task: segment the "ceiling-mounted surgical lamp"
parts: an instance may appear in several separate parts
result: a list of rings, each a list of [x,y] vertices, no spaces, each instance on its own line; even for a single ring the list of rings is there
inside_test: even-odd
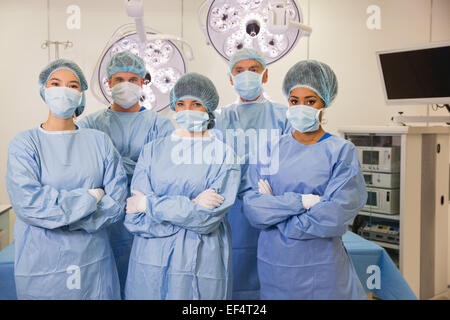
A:
[[[294,48],[300,38],[311,34],[312,29],[304,24],[301,11],[294,0],[206,0],[200,7],[198,13],[198,23],[207,40],[226,61],[238,50],[245,48],[253,48],[261,52],[265,55],[268,64],[273,63],[285,56],[288,52]],[[202,16],[208,8],[206,16],[206,22],[204,25]]]
[[[113,103],[106,73],[106,67],[111,57],[115,54],[122,51],[129,51],[141,57],[146,64],[147,73],[144,80],[143,89],[143,95],[141,98],[141,104],[148,109],[156,111],[160,111],[168,107],[170,102],[169,93],[175,83],[187,70],[186,60],[193,60],[192,48],[187,42],[177,36],[158,33],[150,28],[144,26],[143,21],[143,0],[125,0],[126,8],[128,16],[135,19],[135,24],[127,24],[120,27],[115,31],[103,50],[95,67],[91,80],[91,88],[93,93],[97,100],[104,104],[111,104]],[[186,51],[183,51],[181,44],[185,44]]]

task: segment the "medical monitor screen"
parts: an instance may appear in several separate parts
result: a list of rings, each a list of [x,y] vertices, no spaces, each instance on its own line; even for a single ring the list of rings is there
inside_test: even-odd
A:
[[[410,51],[387,53],[380,53],[379,57],[388,101],[389,100],[431,99],[450,97],[450,46],[440,47]]]
[[[368,175],[364,174],[365,183],[368,185],[372,185],[373,184],[372,177],[373,177],[372,175]]]
[[[366,205],[371,206],[377,206],[377,194],[376,192],[368,191],[368,194],[367,201]]]
[[[379,163],[379,152],[377,151],[363,151],[363,164],[370,165],[378,165]]]

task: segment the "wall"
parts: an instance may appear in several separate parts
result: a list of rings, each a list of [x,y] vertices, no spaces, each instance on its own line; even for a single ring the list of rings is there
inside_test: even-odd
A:
[[[450,40],[450,0],[297,0],[307,21],[314,28],[310,43],[309,57],[327,62],[335,71],[339,79],[339,94],[334,104],[326,113],[328,131],[335,133],[338,127],[352,125],[386,125],[393,114],[403,110],[410,115],[426,115],[427,106],[413,106],[393,107],[385,104],[374,52],[378,50],[416,46],[432,41]],[[0,88],[1,105],[0,114],[0,203],[9,203],[4,180],[6,170],[7,144],[19,132],[36,126],[47,118],[48,109],[40,99],[37,77],[42,67],[48,62],[49,52],[40,48],[45,39],[64,41],[71,40],[75,47],[59,51],[62,57],[76,60],[85,72],[86,77],[90,80],[96,62],[103,48],[115,29],[122,24],[133,22],[126,15],[123,0],[48,0],[32,0],[10,1],[0,0],[1,71]],[[196,59],[189,64],[189,71],[201,72],[212,79],[218,88],[223,106],[236,100],[236,95],[229,83],[227,65],[206,42],[197,24],[197,11],[203,0],[173,0],[169,1],[145,0],[145,24],[161,32],[182,36],[193,46]],[[304,37],[284,59],[269,67],[269,82],[265,87],[266,93],[275,101],[284,102],[281,90],[281,83],[288,68],[298,61],[308,57],[307,41]],[[366,27],[368,5],[379,5],[382,13],[381,30],[371,31]],[[67,7],[76,3],[81,9],[81,30],[70,30],[66,29]],[[104,107],[88,92],[86,115]],[[163,114],[171,116],[167,109]],[[441,110],[436,114],[446,114]],[[54,57],[52,49],[49,56]]]
[[[450,38],[450,0],[434,0],[433,5],[432,34],[432,41],[448,41]],[[449,199],[449,204],[448,235],[448,251],[447,255],[448,261],[447,267],[448,267],[447,279],[450,288],[450,196]]]

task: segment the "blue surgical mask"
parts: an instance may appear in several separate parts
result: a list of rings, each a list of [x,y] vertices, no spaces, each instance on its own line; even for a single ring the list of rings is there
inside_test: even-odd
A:
[[[79,107],[82,100],[82,93],[74,89],[66,87],[49,87],[44,89],[44,97],[47,104],[52,114],[56,117],[61,119],[65,119],[70,118],[74,114],[75,110]]]
[[[196,133],[205,131],[207,128],[209,120],[209,116],[206,112],[189,110],[186,110],[177,112],[174,116],[174,119],[180,127],[190,132]]]
[[[287,118],[292,126],[294,128],[300,132],[304,133],[309,132],[313,132],[318,130],[320,125],[319,116],[323,109],[319,110],[305,105],[298,105],[289,107],[286,113]]]
[[[122,82],[113,86],[111,90],[113,99],[116,104],[125,109],[129,109],[138,102],[142,95],[142,88],[135,84],[125,81],[127,82]]]
[[[253,100],[260,96],[262,92],[262,78],[265,71],[260,74],[255,72],[247,71],[235,75],[237,76],[232,76],[234,87],[237,92],[241,98],[248,100]]]

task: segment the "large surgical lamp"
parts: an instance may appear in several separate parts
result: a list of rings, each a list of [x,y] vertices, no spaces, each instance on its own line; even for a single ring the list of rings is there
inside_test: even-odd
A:
[[[302,12],[293,0],[205,0],[198,11],[198,22],[207,40],[222,57],[228,61],[235,52],[243,48],[253,48],[263,53],[268,65],[280,59],[293,49],[302,36],[308,36],[313,32],[311,28],[303,24]],[[206,24],[203,24],[202,15],[207,7]]]
[[[188,43],[176,36],[160,34],[149,28],[143,26],[143,0],[125,0],[126,7],[128,16],[135,19],[135,24],[127,24],[120,27],[116,30],[102,52],[98,61],[91,79],[91,87],[94,95],[102,104],[112,104],[111,90],[108,84],[108,79],[106,75],[106,67],[111,57],[115,54],[122,51],[129,51],[141,57],[146,62],[147,73],[144,80],[143,91],[143,95],[141,98],[141,105],[156,112],[162,110],[168,106],[170,101],[169,92],[179,77],[187,71],[186,59],[193,60],[192,50]],[[185,44],[187,49],[186,53],[181,49],[181,44]]]

